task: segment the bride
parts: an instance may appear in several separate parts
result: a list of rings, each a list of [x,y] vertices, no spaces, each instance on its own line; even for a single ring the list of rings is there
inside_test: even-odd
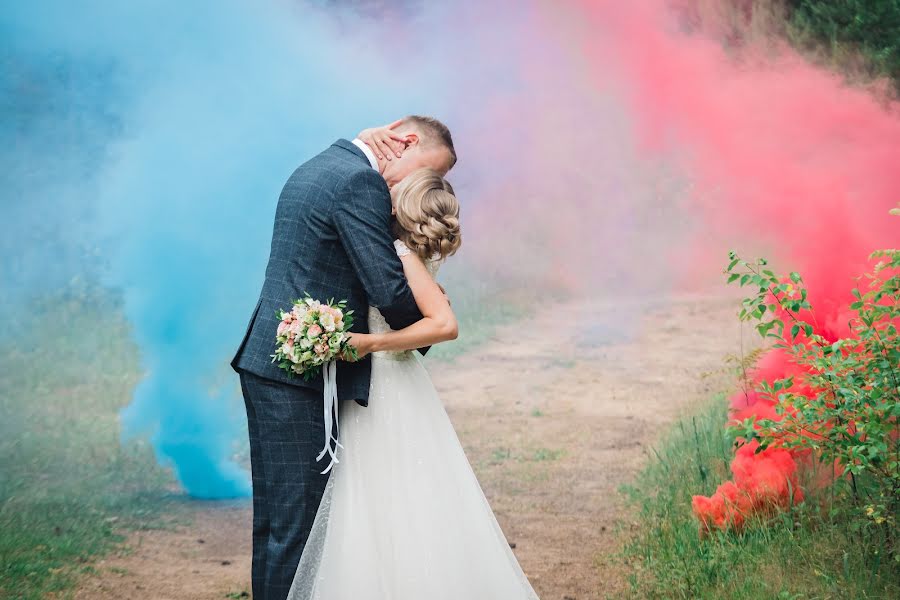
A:
[[[408,176],[391,190],[395,224],[395,245],[423,319],[401,331],[392,331],[376,309],[369,308],[370,334],[353,334],[353,342],[363,354],[372,352],[372,375],[369,407],[362,407],[354,402],[343,402],[339,417],[341,445],[287,600],[501,600],[538,599],[514,557],[473,472],[421,359],[410,350],[456,338],[457,327],[454,315],[434,276],[440,264],[460,247],[459,207],[450,184],[434,171],[423,169]]]

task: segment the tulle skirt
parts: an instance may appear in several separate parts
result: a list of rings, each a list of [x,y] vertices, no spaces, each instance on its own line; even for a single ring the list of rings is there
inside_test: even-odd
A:
[[[499,600],[538,599],[515,559],[473,472],[420,357],[412,352],[374,355],[369,408],[350,402],[341,402],[339,462],[332,471],[308,541],[303,553],[288,600]]]

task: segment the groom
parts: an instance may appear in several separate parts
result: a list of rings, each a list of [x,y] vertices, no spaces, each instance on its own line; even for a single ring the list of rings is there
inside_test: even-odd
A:
[[[391,204],[389,188],[417,169],[427,167],[445,175],[457,160],[447,126],[431,118],[410,115],[391,126],[394,139],[400,140],[402,156],[386,156],[379,144],[340,140],[293,171],[278,199],[270,255],[262,290],[244,338],[231,364],[239,374],[248,417],[253,487],[253,535],[252,590],[254,600],[283,600],[288,593],[328,478],[320,474],[326,464],[315,459],[325,441],[322,379],[291,378],[272,362],[278,319],[275,311],[292,307],[292,301],[307,292],[315,299],[347,300],[356,317],[353,330],[366,333],[368,306],[377,307],[393,329],[403,328],[422,318],[397,257],[390,228]],[[339,397],[367,404],[371,366],[367,358],[355,363],[341,363],[338,372]],[[368,350],[361,346],[360,355],[364,357]]]

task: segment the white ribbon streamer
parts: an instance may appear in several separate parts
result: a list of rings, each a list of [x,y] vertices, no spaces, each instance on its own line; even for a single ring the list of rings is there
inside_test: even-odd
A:
[[[338,413],[337,400],[336,361],[331,361],[322,366],[324,383],[323,400],[325,435],[325,446],[317,457],[317,461],[322,459],[327,453],[331,459],[329,464],[322,474],[327,474],[338,461],[336,454],[336,449],[344,447],[337,441],[338,429]],[[335,444],[334,450],[331,444],[333,440]]]

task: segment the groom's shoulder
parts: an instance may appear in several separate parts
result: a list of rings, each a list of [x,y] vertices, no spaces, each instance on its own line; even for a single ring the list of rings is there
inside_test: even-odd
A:
[[[320,177],[326,177],[339,188],[349,187],[356,190],[367,189],[375,193],[387,192],[387,186],[381,174],[371,166],[368,160],[355,145],[345,140],[338,140],[304,165],[300,166],[299,172],[305,166],[310,165],[313,177],[317,172]]]
[[[367,175],[377,175],[364,157],[362,159],[354,153],[355,149],[350,142],[339,140],[297,168],[294,176],[321,178],[325,178],[335,181],[342,181],[351,178],[356,180],[363,179],[368,179]]]
[[[323,151],[319,156],[333,163],[337,166],[341,167],[343,171],[355,173],[368,170],[372,170],[370,165],[365,157],[352,143],[342,139],[339,139]]]

